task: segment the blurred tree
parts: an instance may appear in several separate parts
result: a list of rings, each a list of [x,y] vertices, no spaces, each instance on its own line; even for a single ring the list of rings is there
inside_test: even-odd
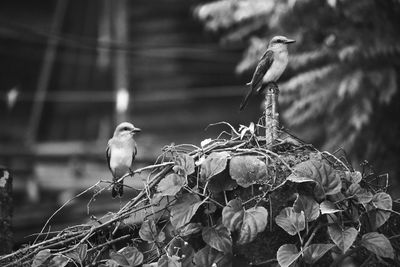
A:
[[[242,60],[237,66],[236,71],[240,74],[252,72],[258,59],[266,48],[268,40],[275,35],[284,35],[297,40],[297,44],[292,47],[290,65],[281,80],[281,101],[284,124],[302,138],[326,149],[332,150],[342,147],[356,159],[371,159],[378,168],[395,169],[399,174],[398,155],[400,148],[400,124],[397,118],[400,110],[398,88],[400,53],[400,0],[381,1],[377,0],[352,1],[348,0],[329,0],[323,1],[301,0],[272,1],[254,0],[222,0],[201,5],[195,9],[195,14],[204,24],[207,29],[218,34],[222,44],[249,44]]]

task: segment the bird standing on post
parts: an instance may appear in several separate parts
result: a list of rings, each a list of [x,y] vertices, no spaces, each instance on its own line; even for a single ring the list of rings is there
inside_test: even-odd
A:
[[[112,190],[112,197],[122,196],[123,192],[123,181],[117,181],[122,177],[132,171],[131,168],[136,155],[137,151],[136,143],[133,137],[134,134],[141,131],[141,129],[137,128],[132,124],[127,122],[123,122],[117,126],[114,132],[113,136],[108,142],[106,153],[107,162],[110,170],[113,176],[113,180],[114,184]]]
[[[243,110],[247,103],[249,98],[253,93],[260,91],[256,89],[264,82],[265,84],[270,83],[274,83],[278,80],[285,69],[288,63],[288,54],[287,45],[296,41],[283,36],[274,36],[269,43],[268,48],[259,61],[251,81],[245,85],[251,86],[247,94],[242,102],[240,106],[240,110]]]

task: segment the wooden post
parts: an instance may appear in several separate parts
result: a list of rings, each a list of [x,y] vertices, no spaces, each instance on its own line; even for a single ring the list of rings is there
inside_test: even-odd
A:
[[[279,115],[277,111],[278,99],[279,90],[277,85],[274,83],[270,83],[266,85],[265,96],[265,112],[266,144],[267,147],[273,144],[273,143],[277,137],[277,133],[279,125]]]
[[[6,168],[0,166],[0,255],[8,254],[12,251],[13,241],[13,237],[11,229],[12,215],[12,178],[9,172]]]

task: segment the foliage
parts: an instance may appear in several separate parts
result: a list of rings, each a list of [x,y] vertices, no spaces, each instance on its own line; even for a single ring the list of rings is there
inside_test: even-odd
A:
[[[350,171],[351,167],[327,152],[320,152],[310,145],[285,141],[266,147],[264,137],[256,135],[261,129],[258,124],[253,130],[242,134],[234,129],[228,139],[210,139],[199,147],[191,145],[174,145],[166,147],[159,163],[143,168],[152,170],[146,188],[117,212],[83,225],[69,227],[55,236],[49,236],[18,251],[0,258],[0,263],[3,267],[18,264],[25,266],[127,266],[231,266],[236,263],[240,266],[260,265],[264,262],[277,263],[281,266],[298,266],[304,264],[314,264],[318,266],[334,261],[338,264],[347,257],[360,258],[366,263],[400,264],[400,258],[396,253],[399,243],[396,235],[391,236],[381,230],[394,217],[393,202],[385,187],[372,185],[371,178],[357,171]],[[220,186],[216,191],[210,188],[215,180],[230,184],[235,181],[235,186]],[[361,253],[371,253],[366,260]]]
[[[398,121],[395,114],[398,114],[400,46],[400,2],[396,0],[383,1],[375,0],[354,1],[344,0],[309,1],[305,0],[269,1],[241,0],[219,0],[199,5],[195,11],[195,16],[202,21],[206,29],[219,35],[223,44],[240,44],[247,45],[247,49],[237,67],[237,73],[250,75],[260,57],[265,50],[269,39],[275,35],[285,35],[298,41],[289,48],[291,56],[288,68],[282,78],[280,103],[283,104],[282,113],[286,125],[304,139],[330,150],[342,147],[356,157],[361,161],[366,158],[373,158],[381,164],[399,169],[395,163],[382,162],[381,157],[387,160],[397,156],[395,152],[389,155],[388,151],[395,151],[393,144],[399,147],[398,137],[400,133]],[[383,129],[390,129],[390,133]],[[381,153],[377,158],[376,153]]]

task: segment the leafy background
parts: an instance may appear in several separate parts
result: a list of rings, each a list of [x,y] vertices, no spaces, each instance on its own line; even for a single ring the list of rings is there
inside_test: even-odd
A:
[[[268,40],[275,35],[285,35],[298,41],[290,47],[291,58],[288,68],[281,79],[280,90],[281,116],[285,126],[305,140],[331,152],[342,147],[356,164],[366,159],[378,170],[387,170],[394,179],[394,189],[398,183],[400,143],[398,139],[400,132],[400,124],[397,116],[400,114],[398,89],[399,81],[400,37],[400,1],[396,0],[383,1],[373,0],[358,1],[342,0],[313,1],[307,0],[265,1],[261,0],[220,0],[198,6],[194,13],[204,25],[206,30],[217,35],[222,45],[227,46],[243,45],[247,47],[242,59],[237,65],[236,72],[249,77],[254,69],[258,59],[266,48]],[[399,192],[393,189],[398,197]]]

